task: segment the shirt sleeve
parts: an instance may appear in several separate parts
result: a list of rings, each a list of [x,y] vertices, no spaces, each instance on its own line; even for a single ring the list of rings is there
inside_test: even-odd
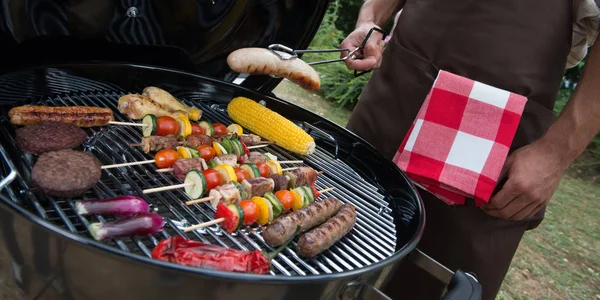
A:
[[[593,46],[598,35],[600,24],[600,0],[574,0],[573,5],[574,21],[573,28],[572,45],[567,60],[567,69],[576,66],[586,55],[589,47]]]

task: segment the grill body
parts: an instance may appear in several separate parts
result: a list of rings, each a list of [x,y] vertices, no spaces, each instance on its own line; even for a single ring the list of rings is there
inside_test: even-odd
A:
[[[26,69],[0,76],[1,146],[6,157],[0,170],[0,178],[8,178],[12,168],[19,174],[0,194],[1,249],[3,282],[14,284],[16,299],[28,299],[39,295],[43,299],[156,299],[193,297],[203,299],[235,299],[241,297],[257,299],[335,299],[343,296],[349,299],[362,291],[362,284],[378,287],[385,283],[387,276],[416,245],[423,231],[424,215],[422,203],[415,189],[400,170],[365,142],[348,131],[306,110],[277,98],[231,84],[175,70],[135,65],[87,65],[63,65]],[[316,138],[318,153],[306,159],[271,146],[267,151],[287,159],[304,159],[306,165],[326,171],[316,188],[336,187],[333,197],[356,204],[360,217],[353,232],[325,254],[313,260],[299,260],[290,249],[275,259],[272,274],[266,275],[234,274],[169,264],[150,259],[149,252],[158,240],[154,238],[122,239],[100,243],[90,239],[86,228],[91,220],[73,214],[71,201],[40,196],[28,187],[28,174],[33,160],[14,148],[13,131],[5,115],[12,106],[34,103],[50,105],[115,105],[119,95],[130,92],[137,92],[149,85],[160,86],[185,102],[199,106],[209,120],[228,123],[224,109],[231,98],[241,96],[264,101],[267,106],[301,125]],[[140,153],[123,148],[127,143],[135,142],[135,128],[108,127],[93,132],[85,147],[105,163],[140,160],[144,158]],[[83,198],[94,198],[124,190],[135,190],[146,184],[169,184],[169,179],[155,177],[147,167],[142,166],[126,170],[115,170]],[[150,197],[150,202],[164,216],[170,219],[195,223],[208,220],[210,212],[204,208],[185,208],[178,194]],[[237,236],[226,236],[210,229],[200,233],[189,233],[187,237],[234,248],[270,250],[251,229]],[[172,220],[165,228],[162,238],[182,233],[177,224]],[[115,111],[116,118],[124,117]]]

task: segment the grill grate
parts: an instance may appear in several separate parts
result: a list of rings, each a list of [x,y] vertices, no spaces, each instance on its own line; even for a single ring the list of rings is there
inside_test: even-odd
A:
[[[340,241],[320,255],[312,259],[302,259],[295,252],[295,241],[272,261],[272,275],[281,276],[315,275],[348,271],[375,263],[392,255],[396,247],[396,229],[388,204],[374,186],[365,181],[345,163],[320,147],[310,157],[301,157],[274,145],[255,150],[275,154],[280,160],[304,160],[304,164],[326,173],[319,175],[316,186],[319,190],[329,187],[336,188],[320,197],[332,196],[356,206],[358,214],[355,228]],[[219,230],[218,225],[187,233],[182,230],[191,225],[211,220],[215,212],[206,202],[187,206],[183,203],[188,199],[182,189],[142,195],[142,189],[181,183],[168,173],[155,172],[156,168],[154,164],[141,165],[103,170],[102,181],[80,198],[85,199],[97,199],[132,194],[143,197],[166,221],[165,229],[157,236],[115,239],[102,242],[124,251],[149,256],[153,248],[161,239],[177,235],[221,246],[245,250],[254,249],[273,251],[262,239],[259,227],[251,226],[231,235]],[[111,216],[79,216],[74,211],[72,201],[52,198],[35,192],[29,187],[28,180],[35,158],[18,150],[14,141],[14,127],[8,122],[6,109],[2,116],[3,127],[0,131],[4,148],[11,153],[19,153],[19,157],[13,157],[14,163],[21,172],[15,181],[4,191],[11,199],[47,221],[83,236],[91,238],[87,228],[93,222],[105,222],[111,220]],[[109,164],[153,159],[150,155],[127,145],[141,141],[141,133],[138,127],[124,126],[108,126],[87,129],[89,137],[84,146],[84,150],[92,152],[103,164]],[[38,104],[55,106],[80,105],[107,107],[113,109],[117,121],[130,121],[118,111],[116,105],[121,93],[107,92],[82,93],[78,92],[43,98]],[[223,104],[193,104],[202,108],[205,119],[226,124],[231,123]],[[188,105],[192,104],[184,99],[179,99]],[[4,167],[3,175],[8,173]]]

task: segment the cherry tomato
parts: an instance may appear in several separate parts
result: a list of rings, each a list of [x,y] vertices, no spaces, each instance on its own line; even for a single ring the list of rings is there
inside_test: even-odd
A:
[[[179,158],[178,152],[172,149],[164,149],[157,152],[154,157],[156,166],[159,168],[170,168]]]
[[[241,183],[244,179],[248,179],[251,178],[248,172],[245,170],[241,168],[234,168],[234,170],[236,174],[238,181],[239,182]]]
[[[206,145],[201,145],[196,148],[200,153],[201,158],[202,158],[207,162],[213,158],[216,154],[214,148],[210,146]]]
[[[295,200],[293,195],[290,191],[286,190],[280,190],[275,193],[275,196],[279,199],[283,206],[285,211],[291,209]]]
[[[212,169],[208,169],[203,171],[203,173],[205,177],[207,186],[207,190],[211,190],[214,188],[223,184],[223,179],[221,173],[216,170]]]
[[[238,203],[241,206],[244,213],[244,220],[242,224],[247,225],[255,223],[258,219],[259,215],[259,210],[257,204],[250,200],[243,200]]]
[[[192,129],[192,134],[204,134],[204,132],[203,128],[199,125],[195,123],[191,123]]]
[[[267,177],[270,175],[271,169],[266,163],[256,163],[257,168],[258,167],[260,174],[261,177]]]
[[[227,135],[228,133],[227,127],[224,125],[220,123],[212,123],[212,124],[214,131],[214,135]]]
[[[173,118],[169,116],[162,116],[158,118],[157,119],[157,123],[156,134],[160,136],[165,136],[171,134],[176,135],[179,131],[179,123]]]

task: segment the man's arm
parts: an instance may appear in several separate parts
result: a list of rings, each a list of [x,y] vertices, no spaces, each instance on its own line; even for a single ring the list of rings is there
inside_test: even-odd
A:
[[[507,219],[518,220],[532,216],[548,203],[559,183],[563,173],[568,167],[582,152],[600,130],[600,44],[591,49],[583,73],[575,90],[566,106],[542,138],[516,151],[507,158],[504,170],[508,176],[508,180],[500,191],[482,208],[489,215]]]
[[[373,27],[383,27],[391,18],[395,14],[404,6],[406,0],[366,0],[360,9],[358,18],[355,29],[340,45],[340,49],[348,49],[352,50],[361,45],[369,30]],[[358,60],[350,59],[346,60],[345,62],[349,69],[364,71],[379,68],[383,47],[382,39],[379,33],[374,32],[369,39],[363,51],[363,58]],[[347,56],[347,52],[342,52],[341,57]]]

